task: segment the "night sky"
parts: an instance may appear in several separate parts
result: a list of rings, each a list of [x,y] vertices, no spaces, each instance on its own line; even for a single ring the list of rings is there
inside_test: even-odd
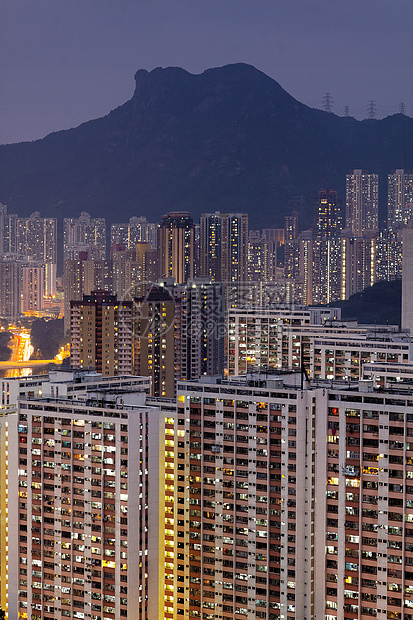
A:
[[[253,65],[276,80],[294,97],[312,107],[321,107],[324,94],[330,91],[333,101],[333,111],[342,115],[348,105],[350,114],[359,119],[366,118],[370,99],[375,101],[378,118],[396,113],[403,101],[407,115],[413,116],[413,0],[79,0],[0,0],[0,144],[40,138],[52,131],[69,128],[105,114],[131,97],[134,89],[134,73],[140,68],[151,70],[158,66],[179,66],[193,73],[199,73],[208,68],[235,62],[245,62]]]

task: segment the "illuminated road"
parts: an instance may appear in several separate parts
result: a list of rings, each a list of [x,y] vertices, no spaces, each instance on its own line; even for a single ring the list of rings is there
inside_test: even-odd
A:
[[[30,331],[23,328],[11,327],[10,330],[13,336],[10,345],[12,349],[11,358],[7,361],[0,362],[0,376],[13,377],[26,376],[32,374],[32,369],[45,366],[52,363],[57,364],[61,364],[64,358],[70,355],[70,345],[62,346],[54,359],[50,360],[31,360],[30,358],[34,350],[31,344]]]
[[[52,363],[56,364],[61,363],[54,359],[52,360],[34,360],[17,362],[13,362],[10,360],[6,362],[0,362],[0,369],[6,370],[9,369],[19,369],[24,368],[31,369],[35,367],[39,367],[47,365]],[[10,376],[12,375],[7,375]]]
[[[11,330],[14,337],[12,341],[12,354],[10,359],[6,362],[0,362],[0,369],[8,369],[4,376],[8,377],[29,376],[32,372],[29,361],[34,349],[31,344],[30,332],[23,328],[19,330],[15,329]]]

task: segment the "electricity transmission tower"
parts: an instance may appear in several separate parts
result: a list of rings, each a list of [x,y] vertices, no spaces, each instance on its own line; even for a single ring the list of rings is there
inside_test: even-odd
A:
[[[371,120],[375,119],[376,117],[376,111],[377,113],[376,105],[374,101],[375,100],[370,100],[368,108],[368,119]]]
[[[326,94],[323,98],[323,108],[326,112],[331,113],[332,111],[333,100],[331,94],[332,93],[326,93]]]

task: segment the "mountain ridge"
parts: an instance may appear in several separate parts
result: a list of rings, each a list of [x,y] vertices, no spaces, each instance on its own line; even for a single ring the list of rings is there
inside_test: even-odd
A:
[[[291,211],[294,196],[303,196],[299,209],[303,226],[311,225],[312,201],[320,188],[335,188],[344,198],[345,174],[352,168],[366,168],[381,175],[381,215],[385,211],[387,174],[396,168],[413,168],[413,119],[399,114],[380,120],[358,121],[350,117],[341,117],[311,108],[293,98],[276,81],[250,65],[239,63],[206,70],[200,74],[194,75],[178,67],[138,70],[135,75],[135,90],[131,99],[102,117],[85,122],[75,128],[51,133],[41,140],[0,146],[0,201],[8,205],[10,211],[25,215],[39,209],[42,216],[75,216],[84,210],[107,218],[108,223],[127,220],[131,215],[146,215],[150,221],[156,221],[166,212],[174,210],[190,210],[196,219],[204,211],[248,211],[252,227],[283,226],[283,217]]]

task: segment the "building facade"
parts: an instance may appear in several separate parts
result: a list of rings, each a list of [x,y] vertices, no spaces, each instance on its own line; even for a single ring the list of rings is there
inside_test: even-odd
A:
[[[343,227],[342,214],[342,201],[337,198],[337,192],[334,190],[324,189],[319,191],[317,199],[314,202],[314,224],[313,231],[315,236],[324,237],[329,237],[340,234]]]
[[[106,223],[105,218],[92,218],[89,213],[83,211],[78,218],[64,218],[63,222],[64,244],[64,260],[73,260],[78,258],[79,251],[87,251],[89,259],[94,260],[104,260],[106,257]]]
[[[21,263],[17,261],[16,255],[3,256],[0,260],[0,315],[15,320],[21,314]]]
[[[248,245],[248,214],[242,213],[224,213],[217,212],[201,215],[200,226],[200,276],[211,280],[227,284],[232,283],[242,283],[247,281]]]
[[[70,302],[82,300],[84,294],[90,295],[93,290],[104,290],[108,292],[112,290],[112,262],[107,260],[90,260],[88,257],[88,252],[78,252],[78,258],[74,260],[64,260],[64,327],[66,333],[70,328]]]
[[[347,299],[352,295],[363,290],[368,287],[372,286],[377,280],[377,233],[370,231],[366,231],[364,235],[360,237],[356,237],[348,230],[343,232],[341,239],[341,299]]]
[[[247,618],[343,620],[377,618],[412,618],[413,596],[411,568],[413,564],[412,529],[413,511],[411,479],[413,475],[413,464],[408,437],[413,434],[411,390],[399,392],[375,391],[371,382],[300,384],[299,375],[278,376],[253,373],[244,378],[236,378],[232,381],[205,381],[178,383],[178,418],[172,426],[176,442],[189,437],[189,450],[182,440],[175,459],[174,475],[178,477],[177,494],[172,514],[177,526],[178,555],[168,571],[169,599],[165,606],[165,619],[181,614],[196,618]],[[189,601],[180,594],[180,585],[189,583]],[[179,488],[179,479],[189,482],[189,489]]]
[[[132,404],[131,393],[119,390],[116,398],[105,392],[95,393],[98,404],[54,399],[20,402],[18,408],[19,484],[19,564],[18,613],[15,617],[48,620],[66,617],[100,619],[116,619],[124,617],[159,619],[158,573],[160,541],[159,516],[159,443],[160,431],[159,410],[138,404]]]
[[[186,380],[197,379],[203,375],[221,375],[224,371],[225,311],[225,290],[222,284],[204,279],[197,279],[188,282],[186,286],[169,286],[168,289],[175,302],[175,368],[180,369],[177,378]]]
[[[123,244],[127,250],[133,250],[137,243],[149,243],[151,249],[156,249],[157,245],[157,224],[149,223],[145,217],[134,217],[136,216],[130,218],[129,223],[117,223],[111,225],[111,247],[115,244]]]
[[[45,290],[44,291],[45,270],[43,265],[28,265],[22,267],[22,292],[21,297],[22,307],[21,309],[23,313],[28,312],[32,312],[34,313],[43,311],[43,301]]]
[[[0,255],[16,252],[16,221],[18,216],[15,214],[9,214],[8,211],[7,206],[0,203]]]
[[[358,168],[346,176],[346,227],[350,229],[354,237],[362,237],[366,231],[378,232],[379,227],[378,214],[378,174],[369,174]]]
[[[141,375],[151,377],[153,396],[173,398],[175,391],[175,380],[179,378],[181,368],[174,363],[180,346],[176,340],[175,311],[175,302],[169,291],[165,288],[160,286],[153,286],[144,298],[136,301],[136,313],[134,319],[134,330],[135,338],[134,342],[135,372]]]
[[[133,303],[129,301],[118,301],[116,295],[112,295],[103,291],[94,291],[89,295],[84,295],[82,300],[70,302],[71,363],[74,368],[85,369],[93,369],[105,376],[133,374],[134,360],[133,333]]]
[[[388,200],[387,223],[387,227],[392,230],[396,230],[404,227],[412,220],[413,214],[413,175],[402,169],[396,169],[393,173],[388,175]]]
[[[245,375],[251,367],[290,369],[299,369],[304,367],[310,377],[320,379],[332,379],[357,380],[363,378],[363,364],[375,362],[405,363],[411,361],[413,353],[411,336],[405,332],[399,332],[398,326],[377,326],[359,325],[355,322],[340,321],[339,309],[329,308],[313,310],[324,311],[321,315],[311,314],[311,309],[283,310],[232,309],[229,313],[228,326],[228,372],[230,376]]]
[[[403,230],[403,256],[402,279],[402,304],[401,321],[402,327],[410,330],[410,334],[413,334],[413,227],[408,227]]]
[[[195,247],[195,235],[194,226],[192,218],[188,212],[172,212],[162,217],[158,233],[158,244],[159,270],[161,278],[174,278],[178,284],[185,283],[188,279],[192,279],[195,274],[194,269]]]

